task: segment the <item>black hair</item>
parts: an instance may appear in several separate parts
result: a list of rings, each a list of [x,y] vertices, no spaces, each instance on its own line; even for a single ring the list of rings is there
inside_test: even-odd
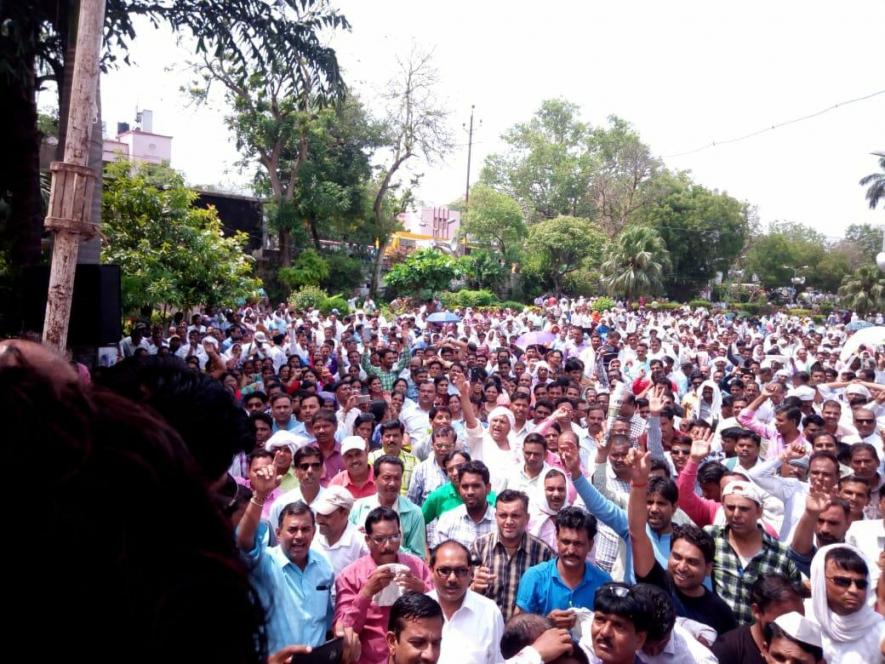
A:
[[[432,431],[432,435],[431,437],[434,442],[438,437],[450,436],[457,437],[457,433],[454,428],[449,425],[442,425]]]
[[[396,600],[391,608],[388,623],[388,631],[393,633],[397,640],[409,621],[439,618],[441,625],[444,619],[442,610],[439,604],[426,594],[414,592],[407,592]]]
[[[285,505],[281,511],[278,520],[277,527],[281,528],[284,521],[285,517],[292,515],[293,516],[299,516],[304,514],[308,514],[312,525],[315,525],[315,518],[312,510],[304,501],[301,500]]]
[[[803,417],[802,424],[803,428],[807,427],[810,424],[814,424],[823,427],[825,423],[824,419],[816,413],[812,413]]]
[[[180,358],[173,356],[151,356],[139,359],[127,358],[101,374],[103,385],[134,402],[144,404],[159,413],[181,436],[208,481],[213,482],[225,473],[237,453],[250,451],[254,445],[254,435],[245,413],[229,391],[219,382],[202,373],[192,371]]]
[[[248,401],[254,398],[259,398],[265,405],[268,401],[268,397],[263,391],[259,390],[254,391],[249,393],[242,396],[241,403],[244,407]]]
[[[481,476],[484,484],[487,485],[490,483],[490,473],[488,467],[481,461],[477,460],[473,460],[468,462],[458,470],[458,481],[460,482],[465,474],[473,474]]]
[[[670,593],[654,585],[643,583],[639,583],[631,588],[631,594],[651,607],[652,619],[648,629],[647,638],[649,642],[659,642],[670,636],[675,624],[676,613]]]
[[[323,458],[322,453],[318,447],[314,445],[307,445],[297,449],[293,455],[293,466],[298,466],[305,458],[318,457],[322,462]]]
[[[353,428],[354,431],[363,424],[368,423],[374,424],[376,420],[375,416],[372,413],[366,412],[364,413],[360,413],[354,421]]]
[[[592,544],[597,531],[597,520],[595,516],[576,506],[569,506],[561,509],[557,514],[554,521],[556,534],[558,534],[562,528],[566,529],[579,531],[583,530],[587,533],[588,539]]]
[[[448,406],[433,406],[429,411],[428,416],[429,420],[433,420],[439,412],[444,412],[448,413],[451,418],[451,412]]]
[[[650,470],[651,472],[663,470],[666,478],[671,478],[671,470],[669,465],[664,459],[656,458],[651,458]]]
[[[447,539],[439,544],[431,550],[431,553],[429,561],[429,567],[433,568],[435,565],[438,551],[445,546],[454,546],[461,549],[465,555],[469,565],[471,565],[471,557],[469,549],[460,542],[453,539]]]
[[[653,616],[653,609],[643,597],[636,597],[627,584],[616,582],[603,584],[596,592],[594,598],[594,611],[623,617],[631,622],[637,632],[649,632],[652,626]]]
[[[802,641],[794,637],[781,628],[776,622],[772,621],[765,626],[763,635],[766,646],[770,647],[774,640],[782,638],[791,641],[807,653],[813,657],[815,662],[822,661],[824,657],[823,650],[821,647]]]
[[[338,421],[334,411],[330,408],[321,408],[312,416],[312,424],[324,421],[337,426]]]
[[[697,476],[699,484],[719,483],[723,476],[727,475],[728,469],[722,464],[715,461],[708,461],[701,466],[698,472]]]
[[[828,551],[825,557],[825,563],[832,561],[834,565],[843,570],[857,573],[867,577],[869,574],[869,569],[863,558],[850,548],[844,547],[837,547]]]
[[[264,448],[256,448],[249,453],[247,457],[247,464],[250,468],[252,463],[255,459],[265,458],[274,459],[274,453]]]
[[[833,453],[825,451],[817,451],[810,455],[808,462],[809,464],[809,469],[812,462],[818,459],[826,459],[832,462],[837,478],[839,474],[839,463],[837,457]]]
[[[373,464],[373,472],[376,478],[380,475],[380,469],[382,464],[394,465],[398,466],[402,474],[405,472],[403,461],[397,457],[385,454],[378,457]]]
[[[784,414],[786,418],[794,422],[794,424],[798,427],[801,421],[802,415],[801,410],[796,406],[786,403],[788,399],[785,399],[783,404],[782,404],[775,409],[775,415],[780,414]]]
[[[278,400],[282,398],[286,399],[291,403],[293,399],[291,395],[285,392],[281,392],[276,394],[270,399],[268,401],[271,406]]]
[[[250,426],[254,429],[254,422],[259,421],[265,422],[268,426],[272,428],[274,423],[272,417],[268,414],[262,411],[258,411],[250,414],[249,419]]]
[[[750,588],[750,603],[758,607],[760,611],[764,611],[774,603],[786,601],[792,599],[801,600],[802,596],[801,592],[797,586],[783,575],[778,573],[768,573],[760,575]]]
[[[500,503],[509,503],[517,501],[522,502],[524,510],[528,510],[529,500],[527,494],[521,491],[510,489],[506,489],[498,494],[495,501],[496,506]]]
[[[694,524],[678,524],[673,526],[671,540],[671,552],[673,544],[680,539],[688,542],[700,550],[706,564],[712,563],[715,555],[715,543],[711,535]]]
[[[543,633],[552,628],[552,623],[544,616],[528,613],[521,613],[514,616],[506,623],[500,645],[500,651],[503,658],[510,659],[526,647],[532,645]]]
[[[458,449],[454,449],[447,453],[443,459],[443,466],[447,465],[455,456],[460,456],[464,458],[467,462],[471,461],[471,455],[467,451]]]
[[[727,427],[720,432],[720,438],[724,438],[735,439],[739,438],[743,430],[741,427]]]
[[[657,494],[675,506],[678,501],[678,489],[676,483],[670,478],[655,477],[650,479],[647,491],[647,495]]]
[[[400,522],[399,515],[392,509],[384,506],[380,506],[371,510],[367,516],[364,524],[365,530],[367,535],[371,535],[373,527],[376,523],[383,521],[390,521],[394,522],[399,526]]]
[[[879,461],[879,456],[875,448],[872,444],[864,442],[859,442],[857,443],[853,443],[851,446],[850,458],[854,456],[858,451],[866,451],[870,452],[873,457],[876,461]]]
[[[400,433],[404,433],[405,429],[403,423],[396,419],[390,419],[385,421],[380,424],[380,432],[382,435],[388,431],[396,429],[400,431]]]
[[[546,439],[543,435],[533,432],[526,436],[523,442],[523,446],[527,443],[542,445],[545,450],[547,449],[547,443]]]

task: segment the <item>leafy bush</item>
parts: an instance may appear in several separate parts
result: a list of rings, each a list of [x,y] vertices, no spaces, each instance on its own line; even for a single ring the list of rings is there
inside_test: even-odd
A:
[[[338,294],[327,298],[326,298],[319,308],[324,313],[329,314],[333,309],[337,309],[339,313],[342,317],[349,312],[349,305],[342,295]]]
[[[575,271],[566,276],[564,280],[564,287],[566,292],[573,295],[582,295],[586,297],[591,297],[604,291],[601,284],[600,273],[596,270],[586,269],[582,268]]]
[[[803,317],[808,317],[813,315],[817,313],[810,309],[798,308],[793,309],[789,309],[785,312],[792,316]]]
[[[749,303],[739,303],[734,305],[734,309],[740,311],[744,311],[753,316],[769,315],[774,311],[774,307],[767,303],[760,303],[753,302]]]
[[[320,288],[315,286],[304,286],[290,294],[288,301],[290,307],[296,310],[303,311],[313,308],[321,308],[325,303],[328,298],[328,294]]]
[[[694,299],[689,301],[688,305],[693,309],[700,307],[704,308],[709,309],[711,305],[710,301],[703,299]]]
[[[296,257],[291,266],[280,268],[278,278],[283,285],[291,289],[295,289],[307,286],[315,286],[319,284],[330,276],[330,266],[326,259],[311,248],[303,251]]]
[[[511,300],[507,300],[500,303],[499,307],[503,309],[509,308],[518,313],[522,312],[526,305],[520,302],[515,301]]]
[[[446,308],[466,307],[470,307],[474,308],[478,307],[497,306],[499,301],[496,295],[490,291],[486,290],[476,290],[462,289],[456,292],[444,292],[439,294],[440,300]]]
[[[614,308],[615,304],[614,300],[611,298],[606,296],[602,296],[597,298],[593,301],[592,308],[593,309],[601,312],[610,310],[610,309]]]
[[[366,280],[363,270],[363,263],[358,259],[339,252],[331,252],[322,255],[329,267],[328,276],[320,281],[318,285],[327,290],[336,290],[346,292],[358,287]]]
[[[684,305],[678,302],[657,302],[657,309],[662,310],[669,311],[679,309]]]

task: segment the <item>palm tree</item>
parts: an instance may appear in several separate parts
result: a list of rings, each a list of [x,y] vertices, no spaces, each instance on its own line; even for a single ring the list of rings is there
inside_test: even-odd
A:
[[[669,253],[663,240],[655,229],[642,226],[633,226],[624,230],[607,252],[606,258],[601,267],[603,284],[610,294],[631,299],[661,291],[663,274],[670,264]]]
[[[866,194],[871,209],[875,209],[879,201],[885,199],[885,153],[879,152],[874,152],[873,154],[879,158],[879,165],[882,172],[872,173],[862,178],[858,183],[862,186],[868,186]]]
[[[862,266],[853,273],[844,277],[839,292],[845,306],[856,311],[859,315],[864,316],[872,312],[885,310],[885,278],[876,266]]]

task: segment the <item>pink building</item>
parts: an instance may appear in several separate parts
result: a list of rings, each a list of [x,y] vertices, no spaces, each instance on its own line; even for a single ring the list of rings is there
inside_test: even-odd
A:
[[[427,237],[429,239],[444,241],[450,241],[458,236],[460,225],[460,212],[443,207],[425,207],[418,213],[407,212],[400,217],[406,232]]]
[[[144,110],[139,113],[141,127],[130,129],[127,123],[119,123],[116,139],[105,139],[103,146],[103,161],[108,162],[123,158],[133,161],[156,164],[167,163],[171,162],[171,149],[172,137],[158,134],[153,132],[152,123],[152,111]]]

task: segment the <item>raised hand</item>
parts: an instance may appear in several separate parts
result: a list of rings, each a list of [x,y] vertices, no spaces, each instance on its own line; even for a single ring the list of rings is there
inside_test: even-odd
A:
[[[559,453],[563,466],[568,472],[573,480],[581,477],[580,459],[578,449],[571,437],[563,437],[559,443]]]
[[[690,453],[690,458],[696,462],[700,462],[710,454],[711,449],[712,429],[705,429],[699,438],[693,438]]]
[[[253,490],[258,497],[264,498],[280,486],[282,476],[276,475],[273,464],[256,469],[255,476],[251,482]]]
[[[665,386],[661,385],[655,385],[648,393],[650,415],[659,416],[664,406],[665,401],[664,400]]]
[[[626,464],[631,468],[631,482],[638,484],[643,484],[647,483],[650,475],[651,467],[651,453],[636,448],[632,448],[628,452],[626,460]]]
[[[825,492],[812,490],[807,496],[805,506],[807,512],[817,515],[826,510],[832,503],[832,496]]]

